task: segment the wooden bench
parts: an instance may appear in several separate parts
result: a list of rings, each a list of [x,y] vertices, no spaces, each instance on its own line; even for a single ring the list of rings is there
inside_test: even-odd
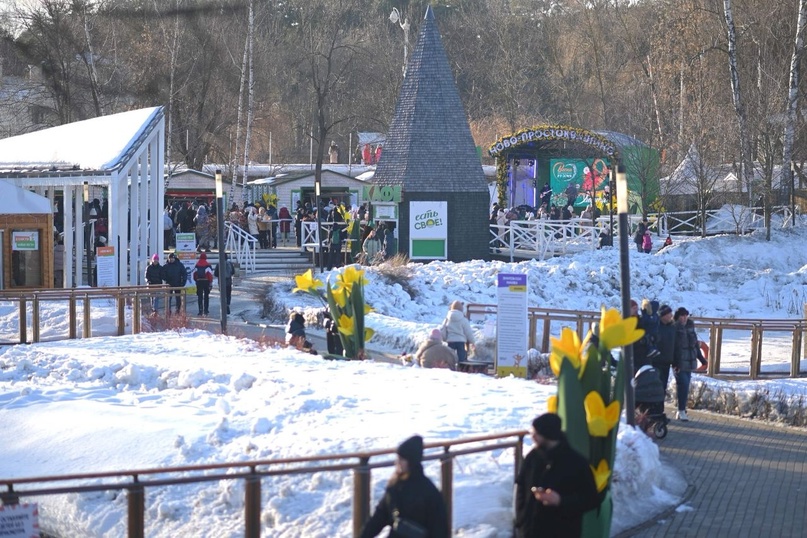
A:
[[[492,361],[478,361],[463,361],[458,363],[458,371],[466,373],[479,373],[488,374],[490,369],[495,365]]]

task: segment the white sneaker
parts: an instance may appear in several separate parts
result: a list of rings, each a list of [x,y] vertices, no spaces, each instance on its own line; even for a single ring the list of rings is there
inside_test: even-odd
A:
[[[686,411],[679,411],[676,413],[676,417],[678,420],[685,421],[689,421],[689,419],[686,413]]]

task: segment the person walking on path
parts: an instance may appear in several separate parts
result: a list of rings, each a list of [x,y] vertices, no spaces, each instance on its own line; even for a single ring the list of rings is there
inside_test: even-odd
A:
[[[168,255],[168,261],[163,267],[163,273],[162,280],[172,288],[183,288],[187,281],[187,273],[184,265],[178,259],[173,252]],[[184,289],[175,289],[170,291],[169,300],[169,304],[167,305],[168,313],[170,313],[172,301],[175,301],[177,315],[181,309],[182,294],[184,293]]]
[[[160,263],[159,259],[159,255],[155,253],[151,259],[151,263],[146,267],[145,274],[145,279],[148,286],[158,286],[163,284],[163,267]],[[151,297],[151,303],[154,314],[155,312],[156,314],[161,307],[159,294],[156,294]]]
[[[462,312],[464,305],[462,301],[456,300],[451,303],[448,313],[441,326],[441,331],[444,341],[446,341],[449,347],[455,350],[458,362],[461,363],[467,361],[468,351],[474,344],[474,336],[471,326],[469,322]]]
[[[224,282],[224,290],[227,309],[227,313],[230,314],[230,307],[232,295],[233,279],[235,269],[227,253],[225,256],[225,267],[223,272]],[[221,278],[218,264],[213,273],[216,278]]]
[[[518,538],[558,537],[576,538],[581,536],[583,514],[597,507],[600,502],[593,475],[587,460],[570,446],[562,430],[562,422],[558,414],[546,413],[537,417],[532,424],[531,435],[535,445],[525,458],[516,480],[516,526]]]
[[[659,353],[657,356],[652,359],[652,366],[658,371],[661,382],[664,387],[665,393],[669,380],[669,376],[672,365],[677,363],[675,354],[676,346],[676,337],[677,327],[674,322],[672,310],[670,306],[665,304],[659,308],[659,322],[657,343],[656,347]]]
[[[424,473],[422,465],[423,453],[423,438],[416,435],[406,440],[398,447],[395,471],[373,513],[362,530],[359,538],[374,538],[387,526],[392,526],[390,537],[420,536],[430,538],[448,538],[450,534],[444,500],[439,490]]]
[[[193,275],[193,279],[196,285],[196,289],[199,311],[198,316],[209,315],[209,298],[214,276],[210,264],[208,263],[206,253],[202,252],[199,257],[199,259],[194,268]]]
[[[697,336],[694,329],[694,322],[690,319],[688,309],[679,306],[674,315],[676,326],[676,355],[678,360],[674,364],[674,368],[677,390],[677,411],[676,418],[682,421],[689,421],[686,410],[688,399],[692,372],[697,368],[699,347]]]

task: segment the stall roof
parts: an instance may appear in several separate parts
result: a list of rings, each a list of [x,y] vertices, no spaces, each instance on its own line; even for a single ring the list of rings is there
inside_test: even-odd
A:
[[[22,188],[16,186],[5,180],[0,180],[0,214],[6,215],[13,214],[46,214],[52,212],[51,203],[47,198]]]
[[[75,173],[81,171],[111,172],[122,166],[130,155],[139,145],[140,139],[149,132],[154,123],[161,120],[163,113],[162,107],[153,107],[115,114],[67,124],[0,140],[0,174],[34,173],[38,171]]]

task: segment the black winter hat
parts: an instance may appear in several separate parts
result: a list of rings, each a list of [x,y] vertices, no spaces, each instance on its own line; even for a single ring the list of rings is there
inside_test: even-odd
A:
[[[396,451],[399,456],[411,463],[421,463],[423,456],[423,438],[418,435],[414,435],[400,444]]]
[[[672,310],[670,306],[665,304],[661,306],[658,313],[659,313],[659,317],[661,317],[672,312]]]
[[[535,431],[544,438],[551,441],[556,441],[561,439],[562,435],[562,423],[561,419],[557,414],[551,413],[546,413],[539,416],[533,421],[532,426]]]
[[[685,308],[683,307],[679,307],[675,312],[674,316],[675,320],[679,319],[681,316],[685,315],[689,315],[689,311]]]

